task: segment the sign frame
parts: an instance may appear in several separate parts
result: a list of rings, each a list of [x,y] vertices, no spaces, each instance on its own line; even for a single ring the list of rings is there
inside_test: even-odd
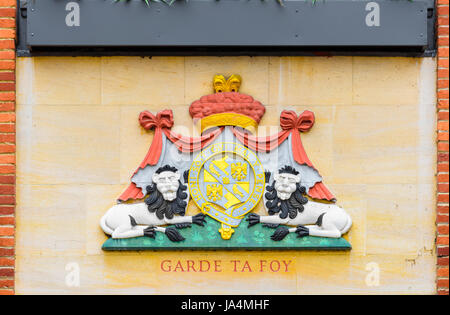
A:
[[[19,34],[18,53],[24,55],[31,54],[114,55],[206,55],[210,54],[231,55],[314,55],[318,52],[344,55],[387,54],[433,54],[435,37],[434,31],[435,5],[433,0],[402,1],[382,0],[336,0],[332,1],[284,0],[281,6],[277,1],[217,0],[205,0],[177,1],[171,7],[161,3],[151,3],[149,7],[141,0],[121,2],[89,0],[19,0],[18,21]],[[128,23],[117,23],[120,19]],[[271,18],[272,22],[266,23]]]

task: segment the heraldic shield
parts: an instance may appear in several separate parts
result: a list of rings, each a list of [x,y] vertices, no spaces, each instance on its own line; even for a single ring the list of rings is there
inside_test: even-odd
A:
[[[234,142],[221,142],[210,146],[205,149],[195,158],[189,173],[189,186],[192,198],[202,212],[222,223],[222,227],[219,231],[224,239],[230,239],[233,232],[232,227],[237,227],[246,214],[255,208],[262,197],[264,191],[265,181],[265,175],[262,165],[257,156],[257,155],[242,145]]]
[[[111,236],[103,245],[103,250],[206,249],[315,249],[350,250],[351,246],[343,236],[349,231],[352,225],[352,219],[344,209],[335,204],[336,198],[325,185],[321,176],[307,156],[301,140],[301,133],[308,132],[314,124],[315,118],[311,111],[306,110],[299,114],[285,109],[280,116],[280,132],[264,137],[253,136],[266,110],[264,106],[250,96],[239,92],[241,76],[233,75],[227,79],[221,75],[216,75],[213,81],[214,93],[203,97],[191,104],[189,111],[201,136],[191,137],[172,132],[173,114],[171,110],[163,110],[155,115],[147,111],[142,112],[139,117],[140,125],[147,130],[154,130],[154,138],[146,156],[132,176],[130,186],[118,197],[118,203],[110,208],[100,220],[100,226],[104,233]]]

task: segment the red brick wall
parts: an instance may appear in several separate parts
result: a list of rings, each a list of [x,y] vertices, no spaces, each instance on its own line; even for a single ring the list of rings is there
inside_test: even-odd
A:
[[[438,17],[437,21],[438,43],[438,56],[437,61],[438,65],[437,74],[438,120],[437,124],[438,138],[438,160],[437,187],[438,191],[437,198],[437,253],[438,257],[437,266],[437,290],[439,294],[449,294],[449,0],[437,0],[437,7]]]
[[[14,215],[15,205],[15,28],[16,0],[0,0],[0,295],[10,294],[14,294],[14,248],[15,240],[14,236],[15,226],[15,219]]]

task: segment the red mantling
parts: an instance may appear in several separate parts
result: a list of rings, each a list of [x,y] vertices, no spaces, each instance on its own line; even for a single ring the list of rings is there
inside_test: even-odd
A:
[[[154,139],[146,156],[134,174],[148,165],[156,165],[160,158],[163,145],[162,132],[181,152],[194,152],[199,151],[214,141],[223,131],[223,127],[213,129],[199,137],[182,136],[171,131],[173,124],[173,114],[171,110],[164,110],[155,115],[147,111],[142,112],[139,117],[140,125],[147,130],[155,129]],[[294,111],[282,111],[280,118],[280,125],[282,130],[277,134],[266,137],[256,137],[240,129],[233,128],[233,132],[239,141],[252,150],[259,152],[267,152],[275,149],[291,135],[293,157],[296,162],[316,169],[307,156],[301,141],[300,133],[309,131],[314,124],[314,114],[310,111],[305,111],[298,116]],[[190,113],[193,118],[202,119],[212,115],[227,113],[233,113],[246,116],[259,123],[265,111],[265,107],[250,96],[234,92],[220,93],[205,96],[191,105]],[[321,181],[309,189],[308,195],[314,198],[332,201],[336,199]],[[132,182],[125,192],[119,197],[120,201],[143,198],[143,192]]]
[[[282,130],[277,134],[266,137],[257,137],[244,132],[234,127],[233,132],[239,141],[240,141],[247,147],[258,152],[268,152],[275,149],[291,135],[293,159],[299,164],[306,165],[317,170],[309,159],[304,149],[301,139],[300,133],[309,131],[313,127],[315,120],[314,113],[310,111],[306,110],[298,116],[294,111],[282,111],[280,118],[280,125]],[[322,199],[332,201],[336,199],[334,196],[322,182],[318,182],[308,190],[308,195],[316,199]]]
[[[144,159],[133,174],[133,176],[141,169],[145,168],[148,165],[156,165],[160,158],[163,145],[163,139],[162,134],[163,132],[170,141],[174,143],[180,152],[195,152],[200,150],[212,142],[222,132],[223,128],[216,129],[209,133],[200,137],[191,137],[185,136],[172,132],[171,129],[174,123],[173,118],[173,112],[170,110],[163,110],[156,115],[156,116],[148,111],[140,112],[139,121],[142,127],[147,130],[155,129],[154,137],[151,145]],[[118,199],[121,201],[125,201],[131,199],[139,199],[144,197],[141,189],[132,182],[126,190],[121,195]]]

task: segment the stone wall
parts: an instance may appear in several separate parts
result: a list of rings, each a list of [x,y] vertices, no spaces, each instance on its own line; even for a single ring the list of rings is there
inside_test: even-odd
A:
[[[436,293],[436,123],[436,60],[432,58],[310,57],[76,57],[36,57],[17,59],[17,164],[16,293],[183,293],[187,294],[338,293]],[[352,215],[354,225],[347,237],[353,247],[351,252],[282,251],[278,252],[239,251],[127,252],[103,252],[100,248],[106,237],[98,226],[99,219],[126,187],[133,172],[147,152],[153,134],[139,127],[138,116],[142,110],[157,111],[168,108],[174,110],[176,131],[191,132],[192,122],[188,112],[189,103],[212,91],[211,81],[215,74],[235,74],[243,76],[241,92],[252,96],[266,105],[267,111],[261,123],[260,134],[278,125],[278,116],[283,109],[310,110],[316,114],[316,124],[302,139],[307,153],[342,206]],[[204,272],[175,268],[178,261],[221,261],[220,273],[214,269]],[[261,261],[290,262],[287,269],[261,271]],[[79,286],[66,278],[78,270],[80,277]],[[168,259],[174,268],[167,272]],[[192,203],[189,212],[197,211]]]

